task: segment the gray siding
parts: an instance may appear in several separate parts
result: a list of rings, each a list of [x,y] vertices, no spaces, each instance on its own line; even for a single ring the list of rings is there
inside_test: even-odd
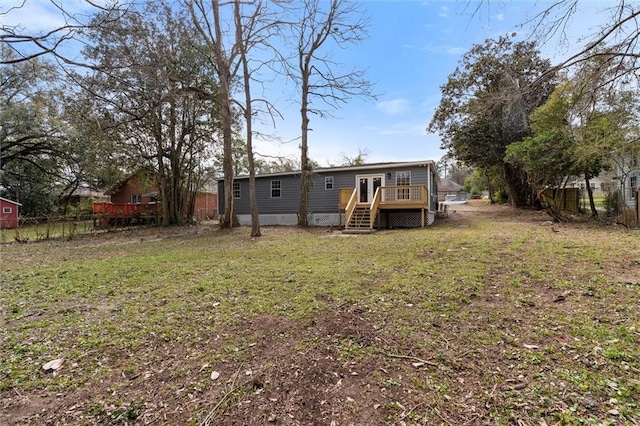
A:
[[[298,211],[299,205],[300,179],[298,175],[284,175],[286,176],[262,177],[256,177],[256,187],[257,201],[260,214],[271,214],[294,213]],[[236,214],[250,214],[249,191],[249,179],[240,178],[234,181],[240,184],[241,195],[239,199],[234,199],[234,207]],[[278,198],[271,198],[271,181],[277,181],[278,179],[281,183],[281,196]],[[222,180],[219,184],[219,212],[224,215],[224,191]]]
[[[435,184],[433,178],[429,179],[428,174],[432,172],[430,167],[422,167],[416,166],[408,167],[398,164],[374,170],[350,170],[330,169],[312,173],[312,185],[309,195],[309,213],[337,213],[340,188],[356,188],[356,175],[385,174],[385,186],[396,186],[396,172],[411,171],[411,185],[425,185],[429,190],[431,196],[435,197]],[[256,188],[259,213],[263,215],[286,214],[297,214],[300,200],[300,177],[298,173],[294,175],[268,176],[256,176]],[[240,183],[241,191],[241,199],[235,199],[235,212],[239,215],[250,213],[249,198],[249,180],[245,176],[234,180]],[[273,180],[281,180],[281,198],[271,198],[271,184]],[[219,181],[219,212],[224,215],[224,193],[223,182]],[[333,189],[325,190],[325,177],[333,177],[334,182]],[[429,188],[429,184],[433,185],[433,188]],[[436,210],[437,206],[431,210]]]

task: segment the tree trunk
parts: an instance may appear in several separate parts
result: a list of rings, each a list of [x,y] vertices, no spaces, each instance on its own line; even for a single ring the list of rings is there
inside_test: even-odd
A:
[[[560,206],[562,202],[562,195],[560,195],[565,193],[561,191],[552,192],[552,196],[545,192],[550,189],[537,189],[537,196],[545,210],[551,217],[554,222],[561,222],[563,219],[562,215],[560,211]]]
[[[240,15],[240,0],[234,0],[234,13],[236,36],[236,44],[239,50],[240,58],[242,64],[245,101],[244,115],[246,124],[246,139],[249,174],[250,209],[252,221],[251,237],[257,237],[261,236],[255,181],[255,166],[252,141],[252,123],[253,115],[251,93],[251,81],[246,53],[247,46],[242,36],[242,25]]]
[[[160,195],[162,210],[162,226],[166,227],[170,225],[169,210],[167,188],[167,179],[166,174],[164,168],[162,164],[162,158],[160,155],[158,159],[159,164],[158,175],[158,188],[160,192],[159,197]]]
[[[223,162],[224,184],[225,208],[224,218],[220,225],[224,228],[231,228],[234,224],[233,217],[235,213],[234,210],[233,185],[234,173],[233,167],[232,134],[231,128],[232,124],[232,120],[229,102],[222,102],[222,108],[223,146]],[[228,90],[221,90],[221,97],[228,97]]]
[[[593,192],[590,185],[590,181],[588,177],[585,174],[585,182],[589,200],[591,212],[591,216],[593,217],[597,217],[598,215],[593,196]]]
[[[223,38],[221,29],[222,19],[220,15],[219,5],[219,1],[211,1],[214,18],[214,26],[216,40],[213,45],[214,51],[214,60],[218,70],[220,97],[221,121],[223,137],[223,163],[225,210],[224,217],[220,224],[224,228],[231,228],[238,222],[235,218],[233,191],[234,170],[233,165],[233,135],[232,131],[233,121],[231,103],[231,77],[229,60],[223,50],[222,43]]]
[[[524,182],[520,171],[514,168],[506,162],[503,167],[504,178],[510,204],[514,207],[517,208],[527,205],[527,193],[528,185]]]
[[[163,138],[160,115],[156,119],[156,123],[154,123],[154,129],[157,152],[156,153],[156,158],[158,170],[157,177],[158,181],[157,186],[160,193],[160,197],[162,209],[162,226],[166,227],[170,225],[170,216],[169,195],[168,191],[166,171],[164,167]]]
[[[518,193],[517,184],[512,168],[507,164],[505,163],[503,168],[505,184],[507,192],[509,198],[509,202],[513,207],[518,208],[521,206]]]
[[[491,204],[495,204],[494,193],[494,186],[491,178],[487,172],[486,174],[488,186],[488,191],[489,199]]]
[[[302,120],[301,129],[301,143],[300,147],[301,151],[301,167],[300,190],[300,202],[298,216],[298,225],[302,227],[308,227],[308,201],[310,181],[308,150],[308,130],[309,126],[308,109],[307,111],[308,103],[307,99],[308,95],[308,83],[304,81],[302,91],[301,116]],[[308,81],[308,75],[306,79]]]

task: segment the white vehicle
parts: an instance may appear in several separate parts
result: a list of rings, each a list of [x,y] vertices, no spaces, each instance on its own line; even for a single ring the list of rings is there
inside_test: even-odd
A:
[[[458,205],[467,204],[468,200],[466,196],[452,195],[446,195],[445,197],[445,201],[441,202],[441,204],[450,206],[451,205]]]

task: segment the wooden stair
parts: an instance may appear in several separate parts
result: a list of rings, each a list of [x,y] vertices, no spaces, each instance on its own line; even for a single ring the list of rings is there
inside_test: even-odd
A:
[[[369,207],[356,207],[351,217],[350,221],[346,225],[342,233],[370,233],[374,231],[370,226],[371,220],[371,212]],[[373,218],[375,221],[375,216]]]

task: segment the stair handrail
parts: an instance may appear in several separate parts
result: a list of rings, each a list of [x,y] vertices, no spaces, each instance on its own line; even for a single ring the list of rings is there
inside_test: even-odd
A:
[[[347,228],[351,220],[357,204],[357,198],[358,188],[355,188],[345,208],[345,228]]]
[[[378,187],[375,192],[374,197],[370,206],[370,224],[368,228],[373,229],[374,224],[377,213],[381,202],[382,196],[382,187]]]

